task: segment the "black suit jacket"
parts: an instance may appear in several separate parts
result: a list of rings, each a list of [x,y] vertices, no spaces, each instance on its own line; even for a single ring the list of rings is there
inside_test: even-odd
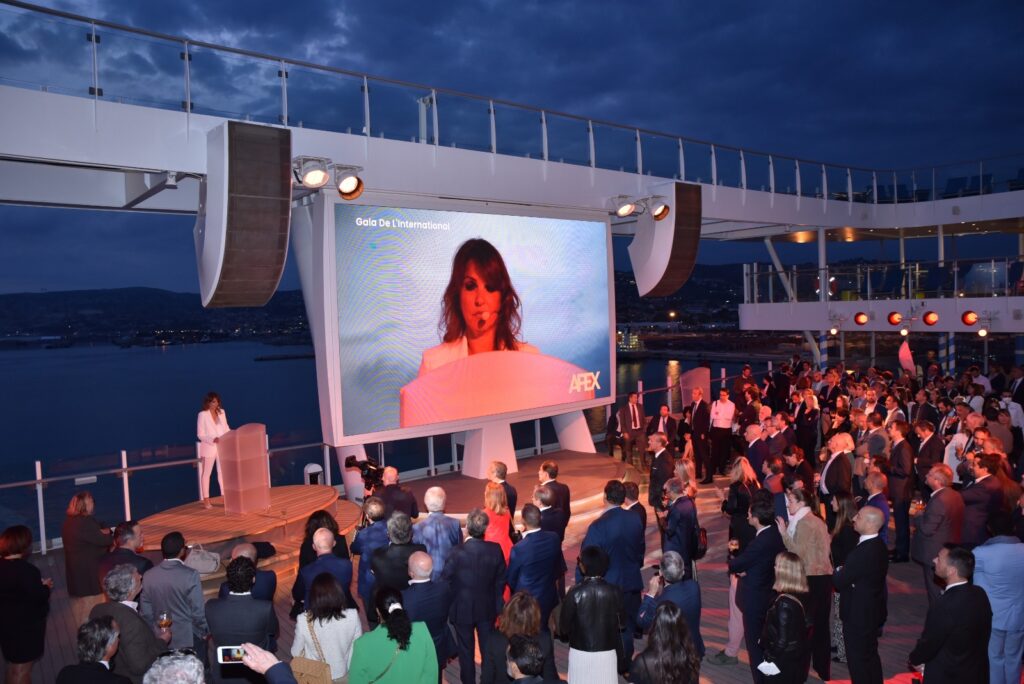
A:
[[[699,438],[705,441],[710,433],[711,424],[709,403],[702,399],[693,409],[690,422],[694,438],[695,439]]]
[[[212,639],[211,671],[215,682],[226,681],[260,681],[259,675],[253,677],[253,672],[244,665],[239,663],[221,665],[216,662],[216,647],[221,646],[231,646],[249,642],[271,651],[276,650],[272,644],[278,631],[278,622],[272,601],[255,600],[250,596],[230,596],[225,599],[213,599],[206,603],[206,616]]]
[[[931,437],[920,445],[916,461],[916,468],[919,480],[923,482],[932,465],[943,462],[944,458],[944,443],[940,434],[938,432],[931,434]]]
[[[665,420],[666,426],[665,433],[670,447],[675,444],[678,428],[678,423],[674,417],[668,416]],[[660,414],[651,418],[646,431],[647,436],[655,434],[660,426],[661,418]]]
[[[887,615],[885,585],[888,566],[888,549],[879,536],[858,544],[846,557],[844,565],[836,569],[832,580],[840,595],[840,617],[845,624],[849,624],[850,633],[861,633],[865,630],[875,630],[884,623]]]
[[[570,498],[570,490],[568,486],[555,480],[551,480],[544,485],[551,489],[554,495],[554,500],[552,504],[554,507],[559,508],[565,512],[567,518],[571,517]]]
[[[408,561],[410,556],[417,551],[427,552],[426,545],[414,543],[404,544],[392,544],[385,547],[376,549],[373,553],[371,559],[371,566],[375,579],[375,588],[387,587],[403,592],[408,586],[409,577],[408,570]]]
[[[998,478],[990,475],[963,488],[960,493],[964,503],[964,508],[961,538],[961,543],[975,545],[980,544],[988,539],[987,524],[992,514],[1000,510],[1003,503],[1003,493],[1002,486]]]
[[[63,523],[62,529],[68,593],[73,597],[90,596],[102,594],[102,587],[98,575],[99,562],[106,554],[112,539],[111,535],[103,532],[99,522],[91,515],[68,516]]]
[[[255,582],[251,592],[253,599],[273,601],[277,586],[277,577],[275,572],[271,571],[257,569],[256,573]],[[226,581],[221,583],[218,594],[218,598],[226,598],[230,592]]]
[[[493,622],[503,607],[503,593],[506,581],[506,563],[500,546],[496,543],[470,537],[466,542],[452,549],[443,569],[442,580],[448,584],[453,598],[448,618],[455,624],[474,624],[485,621]]]
[[[449,588],[444,582],[429,582],[411,584],[402,593],[402,602],[411,622],[421,621],[425,623],[432,637],[436,651],[439,666],[443,668],[445,664],[455,653],[455,644],[447,625],[451,604]]]
[[[419,512],[416,499],[412,493],[400,485],[395,484],[384,487],[377,495],[384,501],[385,507],[385,519],[388,519],[395,510],[401,511],[407,514],[411,519],[415,520],[419,516]]]
[[[634,433],[632,426],[632,418],[630,406],[628,403],[618,410],[617,415],[618,429],[619,433]],[[636,406],[638,414],[638,422],[639,428],[635,431],[636,435],[643,434],[646,429],[646,424],[647,418],[642,404],[639,401]]]
[[[916,665],[925,664],[924,684],[960,684],[964,682],[989,682],[988,644],[991,632],[992,612],[987,594],[982,588],[966,583],[947,590],[929,607],[923,633],[909,657],[910,662]]]
[[[818,492],[822,499],[823,503],[829,503],[834,496],[841,492],[852,493],[852,470],[851,459],[848,452],[842,452],[834,459],[825,472],[823,480],[828,492],[826,496],[819,487]]]
[[[909,418],[912,424],[919,421],[924,420],[929,422],[937,429],[940,419],[938,409],[930,403],[920,404],[915,404],[912,409]]]
[[[638,501],[632,507],[626,508],[626,510],[633,513],[639,517],[641,521],[642,528],[646,531],[648,516],[646,509],[642,503]]]
[[[540,527],[542,530],[554,532],[559,536],[560,542],[564,542],[565,531],[568,523],[568,516],[565,511],[552,505],[551,507],[541,511],[541,520]]]
[[[153,562],[147,558],[129,549],[119,547],[101,557],[98,563],[98,577],[101,585],[106,574],[117,565],[124,564],[128,564],[134,566],[141,575],[153,567]]]
[[[738,555],[728,560],[728,571],[735,574],[744,573],[739,579],[737,590],[737,604],[745,614],[749,612],[754,615],[764,614],[772,598],[775,578],[774,568],[776,555],[786,549],[778,529],[774,524],[755,536],[753,540]]]
[[[501,485],[504,490],[506,495],[507,503],[510,514],[510,518],[514,518],[518,499],[516,489],[506,481],[502,481]]]
[[[649,503],[655,511],[666,509],[662,502],[664,484],[674,476],[674,460],[670,452],[666,448],[652,460],[649,481]]]
[[[56,680],[57,684],[131,684],[129,679],[110,671],[100,663],[88,663],[84,664],[75,664],[66,666],[60,671]]]
[[[89,615],[90,619],[106,616],[110,616],[117,622],[120,634],[119,645],[112,664],[116,673],[128,678],[135,684],[141,684],[145,673],[160,654],[167,650],[167,645],[157,637],[152,627],[131,608],[121,603],[108,601],[93,607]]]
[[[889,468],[889,494],[895,504],[912,499],[913,489],[914,457],[911,444],[905,439],[891,448]]]
[[[1017,386],[1012,395],[1012,401],[1013,401],[1024,406],[1024,380],[1017,383]],[[1013,387],[1014,380],[1009,380],[1009,387]]]

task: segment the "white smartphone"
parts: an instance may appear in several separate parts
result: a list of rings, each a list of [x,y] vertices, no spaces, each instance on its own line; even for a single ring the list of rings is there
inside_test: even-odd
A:
[[[217,662],[221,664],[241,663],[245,652],[241,646],[219,646],[217,649]]]

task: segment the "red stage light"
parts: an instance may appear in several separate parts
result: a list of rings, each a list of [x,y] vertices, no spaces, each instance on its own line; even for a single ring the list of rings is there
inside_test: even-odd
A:
[[[863,326],[869,321],[869,317],[867,313],[863,312],[857,312],[854,317],[854,322],[858,325]]]
[[[923,315],[922,319],[925,324],[929,326],[933,326],[939,321],[939,316],[936,312],[932,311],[928,311]]]
[[[903,320],[902,314],[898,312],[892,312],[888,315],[887,319],[890,325],[897,326],[901,324]]]
[[[975,325],[979,321],[979,317],[977,313],[973,311],[968,310],[962,314],[961,319],[964,325],[971,326]]]

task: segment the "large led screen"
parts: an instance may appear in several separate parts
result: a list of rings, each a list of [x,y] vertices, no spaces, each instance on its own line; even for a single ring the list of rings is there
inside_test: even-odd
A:
[[[336,204],[335,209],[336,272],[343,431],[347,437],[411,428],[424,435],[428,426],[500,415],[520,417],[551,407],[550,414],[596,405],[613,392],[608,227],[604,221],[579,220]]]

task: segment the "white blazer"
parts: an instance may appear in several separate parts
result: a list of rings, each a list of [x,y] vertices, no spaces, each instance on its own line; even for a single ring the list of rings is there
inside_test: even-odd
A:
[[[469,357],[467,337],[463,336],[457,340],[450,342],[444,342],[436,346],[424,350],[417,377],[421,377],[428,372],[451,362]],[[541,351],[535,346],[525,343],[519,343],[517,351],[537,354]]]
[[[200,443],[199,453],[202,458],[211,458],[217,456],[217,446],[213,439],[219,438],[230,430],[226,416],[226,412],[222,410],[218,420],[214,421],[208,410],[201,410],[197,417],[197,438]]]

